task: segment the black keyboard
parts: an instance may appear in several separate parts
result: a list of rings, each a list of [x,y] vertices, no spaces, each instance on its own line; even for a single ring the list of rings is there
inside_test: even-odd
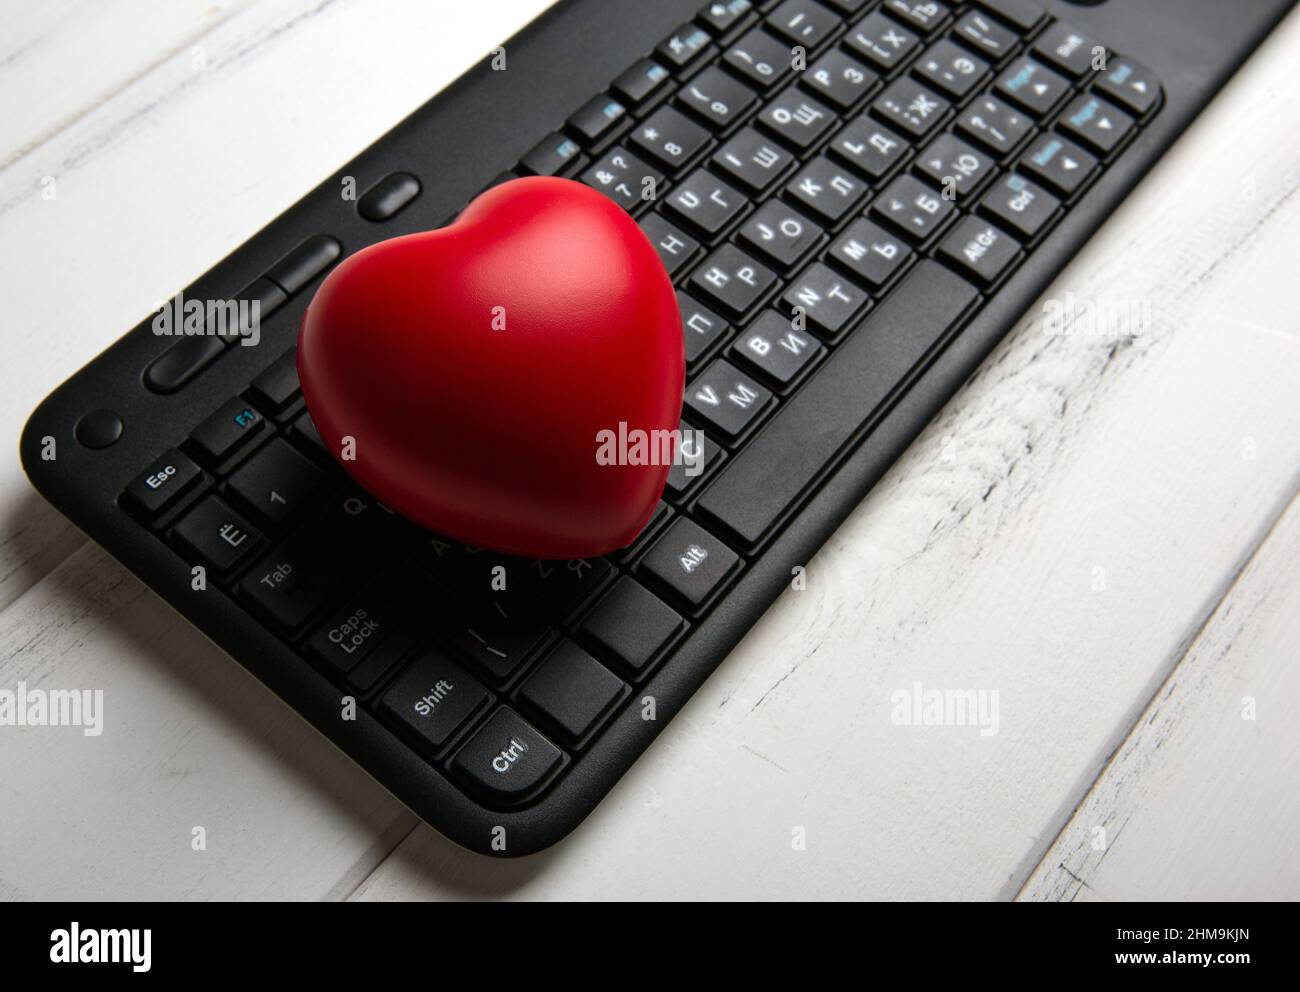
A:
[[[1216,0],[1113,1],[1098,8],[1017,0],[721,0],[711,3],[570,0],[506,44],[506,72],[484,62],[184,292],[187,299],[259,302],[259,344],[249,328],[162,339],[147,320],[50,397],[30,420],[21,445],[28,474],[50,499],[431,824],[465,846],[494,855],[528,854],[560,839],[591,810],[1054,275],[1288,7],[1282,0],[1225,15]],[[348,479],[324,448],[305,409],[293,361],[296,324],[322,275],[365,244],[447,222],[477,192],[518,175],[567,176],[601,191],[637,218],[678,286],[688,370],[682,425],[704,433],[702,473],[673,469],[655,518],[630,548],[598,560],[523,561],[441,538],[402,519]],[[359,182],[355,202],[337,195],[343,177]]]

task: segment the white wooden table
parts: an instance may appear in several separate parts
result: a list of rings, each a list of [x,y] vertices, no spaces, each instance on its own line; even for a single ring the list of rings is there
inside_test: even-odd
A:
[[[1300,53],[1300,16],[1292,15],[1045,296],[1113,307],[1137,301],[1151,318],[1133,334],[1049,334],[1040,308],[1033,310],[810,564],[806,590],[787,592],[586,823],[556,849],[516,862],[485,861],[440,838],[33,494],[13,456],[0,466],[0,684],[105,690],[105,731],[0,727],[0,896],[12,898],[910,897],[1060,899],[1300,897],[1300,380],[1300,143],[1293,67]],[[3,0],[0,4],[0,295],[5,307],[0,402],[9,449],[40,398],[161,300],[189,282],[546,5],[540,0],[472,4],[347,0]],[[892,694],[921,688],[998,690],[998,730],[896,725]],[[207,850],[192,850],[194,827],[204,827]]]

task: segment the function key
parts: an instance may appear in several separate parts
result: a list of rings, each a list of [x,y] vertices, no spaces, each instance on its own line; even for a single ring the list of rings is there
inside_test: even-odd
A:
[[[168,394],[176,391],[189,382],[226,350],[222,336],[203,334],[183,337],[149,365],[144,374],[145,385],[155,393]]]
[[[792,282],[782,299],[788,310],[793,313],[797,307],[805,316],[808,324],[827,340],[834,340],[847,331],[870,304],[869,298],[865,292],[821,263],[814,263]]]
[[[546,717],[547,723],[558,731],[560,738],[570,745],[576,745],[589,736],[627,693],[627,685],[579,646],[566,639],[562,641],[533,674],[528,677],[519,691],[519,699]]]
[[[709,48],[710,36],[705,30],[693,24],[685,24],[658,45],[655,51],[660,62],[675,72],[691,64]]]
[[[392,218],[417,198],[421,190],[421,184],[415,176],[404,172],[395,172],[381,180],[364,193],[357,202],[357,209],[360,216],[369,221],[376,223],[382,222]]]
[[[919,156],[916,163],[918,171],[946,190],[951,188],[959,199],[974,193],[995,169],[995,161],[984,152],[976,149],[951,133],[946,133],[937,137]]]
[[[251,390],[258,404],[265,409],[275,411],[285,406],[299,394],[300,386],[296,364],[296,348],[291,348],[252,381]]]
[[[842,167],[823,156],[818,156],[807,164],[786,186],[786,195],[821,222],[833,226],[855,209],[868,191],[867,185]]]
[[[680,90],[677,101],[714,129],[724,129],[740,118],[758,100],[754,92],[716,67],[710,67],[702,72]]]
[[[1074,194],[1094,172],[1098,164],[1097,159],[1072,142],[1052,135],[1045,135],[1021,158],[1020,167],[1042,182],[1049,188],[1067,198]]]
[[[697,169],[683,180],[668,199],[667,207],[680,218],[712,236],[717,234],[741,213],[747,202],[746,196],[703,169]]]
[[[1014,51],[1018,43],[1018,36],[995,19],[973,9],[963,16],[954,28],[953,37],[998,64]]]
[[[879,181],[904,160],[911,149],[905,139],[886,128],[865,117],[859,117],[852,121],[841,130],[831,143],[830,150],[872,181]]]
[[[839,49],[833,49],[816,62],[801,78],[802,84],[841,113],[848,110],[874,89],[879,79],[878,74]]]
[[[228,483],[230,490],[243,503],[271,522],[278,523],[283,521],[315,493],[324,480],[323,472],[282,439],[276,438],[256,453],[231,476]]]
[[[765,138],[752,128],[746,127],[724,144],[713,156],[712,164],[722,173],[752,195],[759,195],[794,164],[794,157],[770,139]]]
[[[857,278],[868,284],[874,290],[878,290],[890,282],[911,256],[911,250],[902,240],[870,221],[864,219],[855,221],[833,245],[829,256],[843,266]]]
[[[772,400],[772,393],[741,373],[723,359],[717,359],[686,388],[685,406],[709,428],[715,429],[719,434],[733,438],[743,433],[757,421]]]
[[[675,170],[692,160],[711,140],[709,132],[703,127],[687,118],[679,110],[666,106],[658,109],[631,133],[630,142],[638,151],[644,153],[670,169]]]
[[[820,357],[826,349],[808,333],[793,329],[791,319],[773,310],[767,310],[745,331],[739,335],[729,354],[740,360],[783,389],[789,386]]]
[[[954,202],[943,197],[911,175],[897,177],[875,200],[872,205],[873,213],[895,225],[912,244],[921,244],[942,227],[950,217],[955,207]]]
[[[716,593],[739,566],[740,560],[736,553],[692,521],[679,517],[655,544],[638,566],[640,573],[689,611],[697,611]]]
[[[733,245],[725,244],[716,250],[700,265],[691,278],[692,290],[705,297],[710,303],[717,304],[731,314],[743,314],[752,308],[778,280],[776,274]]]
[[[747,19],[754,8],[753,0],[720,0],[707,4],[697,16],[697,20],[711,33],[716,37],[721,37],[731,32]]]
[[[952,106],[949,102],[910,78],[900,78],[884,90],[872,104],[873,111],[888,122],[915,138],[923,137],[942,121]]]
[[[840,20],[838,16],[812,0],[785,0],[767,17],[766,22],[775,33],[793,45],[799,45],[810,51],[819,47],[840,27]]]
[[[992,96],[981,96],[961,115],[956,124],[956,129],[967,137],[989,148],[998,156],[1005,156],[1013,151],[1033,129],[1032,121],[1025,115]]]
[[[253,407],[237,397],[227,402],[197,427],[191,434],[191,440],[211,462],[219,462],[232,454],[262,430],[265,425],[264,418]]]
[[[573,139],[558,133],[553,133],[541,141],[522,157],[520,164],[532,174],[542,176],[559,176],[580,165],[584,160],[580,147]]]
[[[380,700],[380,709],[415,735],[428,751],[436,753],[449,743],[459,729],[492,700],[491,693],[457,664],[431,648],[422,652],[383,694]]]
[[[781,201],[773,199],[766,202],[739,230],[739,239],[768,261],[785,270],[796,264],[823,238],[823,229]]]
[[[997,181],[981,202],[981,212],[997,221],[1024,242],[1032,241],[1044,231],[1060,210],[1060,201],[1043,189],[1022,176],[1010,175]]]
[[[650,213],[641,222],[641,227],[656,249],[670,277],[674,278],[679,270],[693,258],[700,249],[700,243],[673,225],[657,213]]]
[[[202,474],[199,468],[187,457],[175,449],[169,449],[125,487],[124,495],[130,504],[139,512],[148,517],[155,517],[200,481]]]
[[[741,38],[725,52],[723,61],[744,78],[746,82],[762,91],[769,90],[793,74],[793,58],[790,48],[756,27]]]
[[[664,180],[664,175],[621,147],[609,152],[583,175],[582,181],[605,195],[627,211],[632,212],[655,199]]]
[[[935,0],[885,0],[882,9],[889,12],[912,28],[927,36],[934,34],[949,18],[951,11],[946,5]]]
[[[998,16],[1024,33],[1028,33],[1040,24],[1046,15],[1044,9],[1034,0],[976,0],[978,5]]]
[[[920,36],[899,26],[897,22],[876,11],[852,28],[845,37],[845,42],[850,49],[887,76],[904,63],[920,44]]]
[[[1126,57],[1115,56],[1111,58],[1107,68],[1096,79],[1094,86],[1096,90],[1113,99],[1139,117],[1144,117],[1158,102],[1161,92],[1160,84],[1153,73],[1135,61]]]
[[[1096,96],[1084,94],[1067,107],[1058,122],[1059,127],[1104,157],[1114,151],[1131,133],[1135,125],[1133,118]]]
[[[554,744],[510,708],[502,705],[456,754],[451,763],[452,771],[471,789],[483,794],[489,803],[508,805],[521,801],[537,790],[563,765],[564,755]]]
[[[691,365],[710,352],[717,343],[725,339],[730,326],[722,317],[692,298],[689,294],[679,290],[676,295],[681,316],[685,341],[685,355],[687,364]]]
[[[780,94],[767,105],[758,118],[760,122],[782,140],[801,151],[805,151],[813,145],[836,124],[836,117],[827,107],[812,98],[804,96],[797,88],[792,86]]]
[[[216,496],[209,496],[188,512],[175,528],[174,536],[185,551],[223,573],[230,571],[263,543],[262,537],[244,518],[233,511],[226,503]]]
[[[997,282],[1019,256],[1019,244],[1008,234],[990,222],[974,216],[966,216],[940,244],[939,254],[957,267],[963,275],[985,288]]]
[[[629,576],[623,575],[583,622],[578,635],[604,658],[608,660],[624,673],[635,679],[641,678],[686,625],[681,615]]]
[[[1069,80],[1025,55],[1013,62],[997,79],[996,88],[999,93],[1023,108],[1040,117],[1046,116],[1071,89]]]
[[[643,106],[667,88],[670,77],[669,71],[663,66],[652,60],[643,58],[617,78],[611,86],[612,92],[629,107],[638,108]]]
[[[938,90],[950,98],[961,100],[980,83],[989,71],[989,64],[946,38],[937,42],[920,57],[914,70]]]
[[[567,125],[587,147],[597,146],[616,131],[627,116],[626,106],[611,97],[603,95],[591,99],[568,119]]]
[[[335,596],[348,574],[348,564],[337,555],[334,544],[314,528],[308,527],[296,533],[256,564],[238,583],[239,593],[275,624],[289,631],[295,630],[326,606]]]
[[[1033,49],[1035,53],[1070,77],[1076,80],[1093,71],[1094,67],[1104,65],[1106,49],[1089,36],[1065,23],[1058,21],[1047,28],[1034,42]]]
[[[296,293],[307,286],[312,280],[335,262],[342,255],[342,246],[335,238],[325,235],[318,235],[307,239],[281,259],[267,271],[266,275],[290,294]]]

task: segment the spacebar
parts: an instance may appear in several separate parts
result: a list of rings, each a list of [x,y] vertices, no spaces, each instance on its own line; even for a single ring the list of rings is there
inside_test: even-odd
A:
[[[977,291],[964,280],[931,260],[922,260],[879,308],[873,311],[815,375],[740,454],[731,461],[699,501],[698,508],[751,546],[756,545],[822,470],[855,435],[898,384],[979,297]]]

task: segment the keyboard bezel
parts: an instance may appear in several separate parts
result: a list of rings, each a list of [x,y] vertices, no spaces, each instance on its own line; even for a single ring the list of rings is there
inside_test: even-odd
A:
[[[25,471],[49,501],[436,829],[471,850],[498,856],[526,855],[552,845],[582,821],[787,586],[793,565],[805,564],[1279,19],[1294,0],[1267,0],[1225,17],[1219,0],[1155,0],[1084,8],[1048,0],[1046,9],[1148,65],[1165,83],[1165,106],[978,313],[883,412],[869,435],[789,522],[671,658],[634,692],[656,697],[657,720],[641,721],[638,707],[626,708],[563,777],[533,805],[503,813],[477,804],[363,708],[349,723],[339,719],[341,691],[221,591],[192,594],[188,564],[118,507],[125,484],[164,449],[179,444],[206,414],[247,387],[250,380],[292,343],[314,282],[265,324],[261,347],[232,349],[190,384],[169,397],[150,393],[142,383],[143,369],[172,342],[152,335],[148,317],[51,394],[30,417],[19,443]],[[338,237],[348,253],[377,234],[338,193],[343,176],[354,176],[361,190],[396,169],[414,172],[426,188],[414,205],[382,228],[384,237],[440,226],[480,189],[700,8],[700,0],[565,0],[506,43],[510,68],[494,73],[485,59],[184,290],[188,298],[224,297],[251,282],[304,238],[322,232]],[[78,447],[72,436],[77,418],[98,406],[119,411],[128,426],[120,442],[99,452]],[[57,438],[57,459],[42,460],[42,437]],[[493,827],[506,827],[506,850],[492,849]],[[1216,45],[1179,44],[1213,31]]]

